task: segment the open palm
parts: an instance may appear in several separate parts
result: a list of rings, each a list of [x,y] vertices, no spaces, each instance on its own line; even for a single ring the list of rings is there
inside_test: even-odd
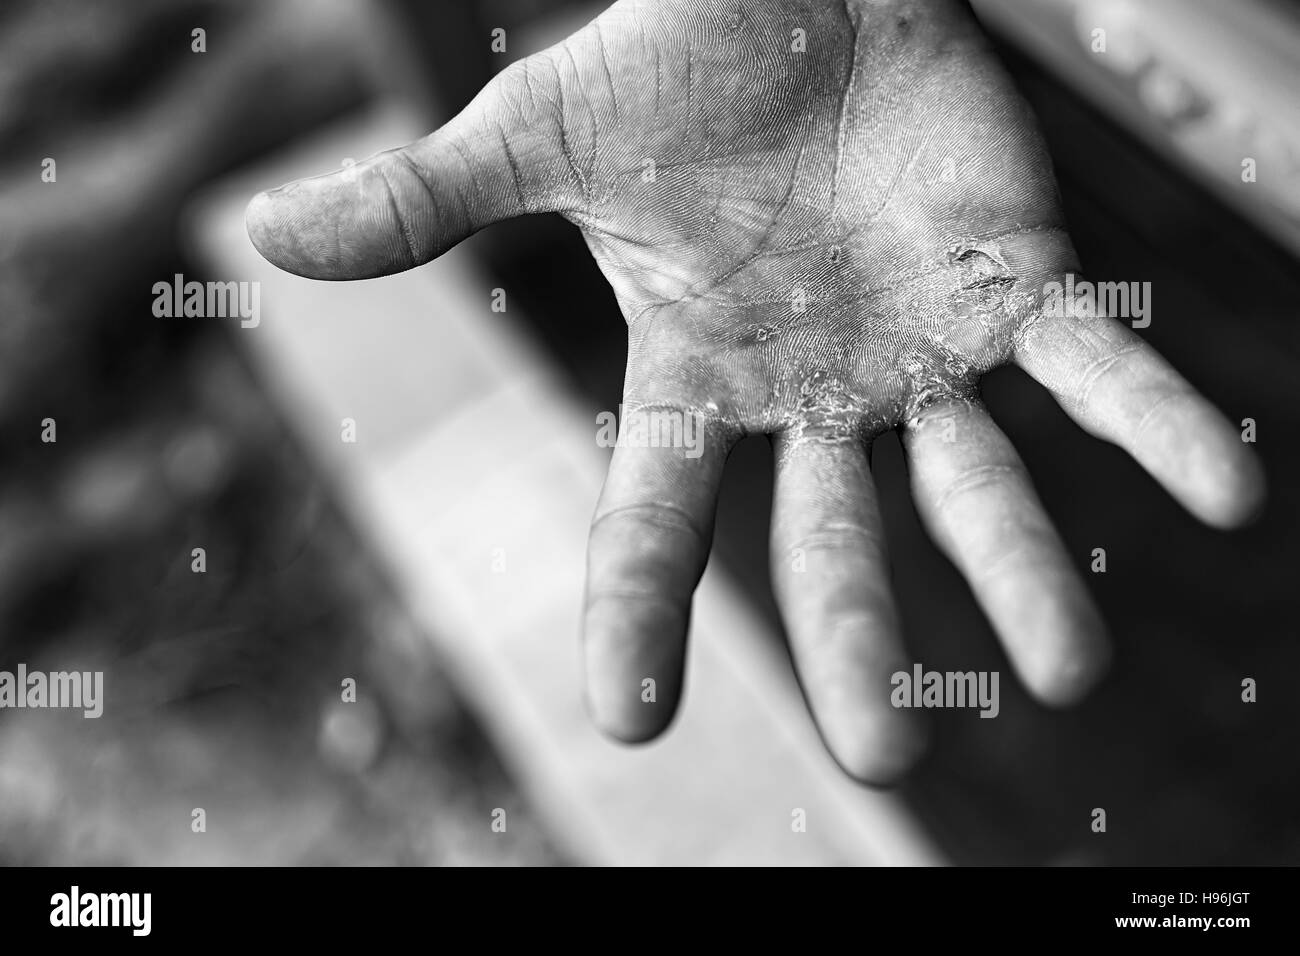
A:
[[[679,414],[703,428],[697,448],[630,440],[617,447],[591,533],[584,633],[590,708],[600,726],[626,740],[647,739],[667,726],[680,694],[690,601],[709,553],[718,485],[728,451],[745,434],[770,434],[777,450],[771,572],[802,685],[827,746],[849,773],[874,783],[892,780],[918,757],[925,735],[913,712],[890,707],[890,675],[906,667],[868,457],[873,436],[900,427],[907,448],[918,510],[938,544],[963,572],[1029,690],[1048,703],[1070,703],[1089,688],[1109,657],[1103,627],[1013,448],[979,403],[978,379],[994,367],[1013,361],[1048,388],[1081,426],[1124,447],[1198,517],[1220,527],[1248,518],[1262,498],[1262,476],[1229,424],[1135,334],[1112,318],[1044,316],[1045,287],[1078,269],[1059,209],[1051,165],[1030,117],[961,0],[623,0],[567,41],[504,69],[460,115],[428,138],[339,172],[256,196],[249,210],[250,236],[266,258],[297,274],[326,280],[374,277],[426,263],[480,227],[524,213],[558,211],[578,225],[616,293],[630,332],[623,413]],[[655,680],[654,703],[642,694],[645,679]]]

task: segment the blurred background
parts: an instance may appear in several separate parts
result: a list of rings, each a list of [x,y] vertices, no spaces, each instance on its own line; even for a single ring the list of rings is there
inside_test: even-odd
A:
[[[1297,303],[1300,299],[1300,6],[1284,0],[1053,0],[974,3],[1044,125],[1076,244],[1092,279],[1153,282],[1154,322],[1143,334],[1235,421],[1253,417],[1273,493],[1262,521],[1229,536],[1196,525],[1118,450],[1088,439],[1021,373],[1003,369],[985,381],[985,400],[1018,447],[1081,570],[1105,547],[1108,572],[1086,575],[1120,647],[1111,679],[1077,710],[1043,711],[1004,673],[999,720],[940,712],[937,750],[913,780],[886,797],[843,785],[821,755],[802,756],[806,725],[791,743],[757,741],[698,677],[684,705],[717,733],[628,752],[581,735],[568,689],[531,688],[514,647],[560,648],[556,682],[576,674],[576,604],[558,618],[529,612],[541,594],[578,594],[571,558],[543,561],[540,524],[500,555],[537,572],[529,582],[466,572],[458,547],[491,561],[496,545],[453,517],[462,503],[453,476],[413,482],[435,428],[467,437],[461,457],[492,456],[501,431],[467,428],[425,396],[507,342],[510,368],[584,422],[619,403],[626,335],[614,301],[575,228],[552,216],[493,226],[409,285],[363,283],[355,300],[264,277],[262,328],[209,319],[156,319],[151,310],[155,281],[252,278],[241,207],[255,190],[362,158],[361,143],[442,122],[508,62],[557,41],[601,10],[585,0],[129,0],[8,0],[0,23],[0,668],[104,670],[108,700],[101,720],[54,712],[0,711],[0,863],[551,864],[581,862],[925,862],[1053,864],[1279,864],[1300,862],[1300,649],[1295,638],[1300,541]],[[723,492],[705,626],[729,635],[713,652],[768,713],[796,715],[766,573],[771,451],[751,440],[734,453]],[[923,535],[911,504],[897,440],[887,435],[874,453],[904,625],[915,658],[938,670],[1006,670],[1005,660],[963,582]],[[817,850],[756,836],[741,804],[777,771],[803,804],[822,800],[860,842],[825,837]],[[594,446],[564,459],[584,481],[529,479],[547,493],[519,505],[506,478],[478,506],[560,514],[580,544],[600,481]],[[336,368],[385,430],[369,465],[337,463],[338,416],[319,390],[322,367]],[[435,334],[424,379],[393,370],[383,349],[414,352],[393,337],[358,352],[344,336],[382,313],[412,317],[412,336]],[[397,490],[438,510],[381,514]],[[487,309],[492,288],[509,289],[509,319]],[[735,750],[725,775],[702,741]],[[207,809],[209,833],[191,832],[191,808]],[[358,680],[358,702],[340,701],[340,678]],[[1093,807],[1107,809],[1107,834],[1090,831]],[[1259,681],[1258,703],[1241,702],[1245,677]],[[206,573],[191,572],[191,548],[208,552]],[[40,441],[45,418],[56,419],[58,443]],[[44,158],[57,160],[57,181],[41,181]],[[1242,182],[1243,159],[1256,160],[1257,180]],[[476,381],[505,371],[494,358]],[[771,826],[789,835],[789,809]]]

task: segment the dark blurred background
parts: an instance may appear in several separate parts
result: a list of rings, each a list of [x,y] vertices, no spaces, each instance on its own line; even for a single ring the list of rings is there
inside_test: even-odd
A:
[[[101,665],[131,709],[97,722],[0,712],[0,863],[560,863],[571,856],[539,826],[453,683],[334,495],[328,474],[301,448],[226,324],[153,322],[143,290],[159,277],[204,275],[181,239],[181,212],[197,189],[398,88],[428,104],[431,117],[455,112],[508,59],[559,39],[600,7],[561,0],[484,0],[480,3],[194,0],[9,0],[0,19],[0,669]],[[1080,433],[1042,390],[1011,369],[986,379],[985,399],[1020,451],[1113,629],[1119,650],[1111,679],[1077,710],[1046,712],[1005,679],[998,722],[941,712],[937,752],[900,793],[951,859],[963,863],[1153,864],[1300,863],[1297,604],[1300,345],[1294,323],[1300,289],[1288,210],[1240,202],[1186,148],[1233,91],[1147,63],[1138,77],[1098,78],[1032,39],[1036,28],[1058,38],[1086,25],[1087,3],[978,4],[1047,134],[1076,244],[1092,278],[1153,282],[1156,319],[1142,333],[1235,421],[1254,417],[1272,491],[1267,513],[1251,529],[1226,535],[1196,525],[1125,455]],[[575,229],[554,216],[499,224],[470,242],[481,267],[510,292],[574,387],[593,410],[618,407],[625,338],[616,304]],[[905,629],[916,659],[956,669],[1005,670],[1005,661],[963,582],[923,535],[912,506],[897,440],[887,436],[874,453]],[[734,454],[724,488],[715,555],[776,628],[765,557],[772,457],[765,442],[749,440]],[[1295,91],[1300,25],[1290,4],[1260,2],[1284,54],[1251,62],[1258,84]],[[187,817],[199,794],[241,820],[234,834],[197,852],[186,828],[155,826],[160,814]],[[359,708],[336,705],[339,672],[382,690]],[[189,572],[191,541],[237,556],[201,578]],[[1094,840],[1078,815],[1105,806],[1112,832]],[[508,834],[490,832],[483,808],[512,807]],[[1257,117],[1281,148],[1293,116]],[[500,26],[512,37],[510,58],[491,54],[488,33]],[[40,162],[57,156],[60,188],[41,190]],[[1107,574],[1086,574],[1093,547],[1107,549]],[[203,25],[210,53],[191,55],[191,28]],[[57,419],[59,443],[40,443],[40,420]],[[1241,703],[1242,678],[1259,681],[1258,703]],[[320,693],[281,693],[289,680]]]

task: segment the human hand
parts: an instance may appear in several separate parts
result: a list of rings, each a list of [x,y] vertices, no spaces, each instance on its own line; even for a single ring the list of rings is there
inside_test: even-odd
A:
[[[590,532],[584,634],[589,706],[599,726],[624,740],[647,740],[667,726],[680,695],[690,600],[709,553],[718,486],[728,450],[745,434],[770,434],[778,459],[771,541],[773,582],[803,689],[831,754],[854,776],[877,784],[894,780],[919,757],[926,736],[915,712],[890,707],[890,674],[907,668],[869,463],[870,441],[890,428],[902,430],[919,514],[937,543],[964,574],[1028,689],[1050,705],[1074,702],[1098,679],[1109,654],[1103,624],[1012,447],[979,402],[978,378],[999,365],[1015,363],[1044,385],[1085,430],[1123,446],[1193,514],[1219,528],[1246,520],[1263,498],[1263,476],[1231,426],[1132,331],[1112,319],[1044,316],[1044,288],[1079,269],[1059,208],[1050,162],[1028,113],[960,0],[623,0],[562,44],[509,66],[457,117],[427,138],[335,173],[260,194],[248,208],[249,233],[262,254],[284,269],[310,278],[358,280],[425,264],[482,226],[523,214],[557,210],[578,225],[616,293],[630,332],[624,408],[678,411],[704,424],[703,450],[619,445]],[[642,702],[642,679],[656,680],[657,704]]]

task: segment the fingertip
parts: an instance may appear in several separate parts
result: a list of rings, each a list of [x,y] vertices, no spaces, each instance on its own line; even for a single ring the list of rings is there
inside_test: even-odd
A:
[[[1068,656],[1045,674],[1026,682],[1040,702],[1052,708],[1065,709],[1076,706],[1089,696],[1104,679],[1109,670],[1112,657],[1111,650],[1107,647],[1084,654]]]
[[[855,721],[831,721],[818,726],[828,751],[841,770],[857,782],[875,788],[889,788],[895,786],[914,770],[930,751],[933,738],[929,721],[920,713],[891,708],[863,714]]]
[[[594,725],[604,734],[623,743],[638,744],[654,739],[668,728],[676,713],[682,689],[686,624],[674,608],[656,601],[608,598],[590,602],[584,624],[585,707]]]
[[[586,707],[589,718],[598,731],[607,737],[624,744],[633,745],[648,743],[663,734],[673,722],[677,709],[675,699],[672,703],[642,700],[640,685],[625,687],[608,683],[596,686],[589,682],[585,696]]]
[[[260,192],[251,199],[246,209],[245,218],[246,231],[253,246],[264,259],[282,270],[305,278],[322,279],[330,278],[319,240],[313,238],[313,233],[317,228],[311,217],[300,215],[298,205],[286,197],[286,192],[292,192],[295,183],[275,190]]]
[[[1162,414],[1147,416],[1131,450],[1136,458],[1189,513],[1206,525],[1221,530],[1232,530],[1257,518],[1264,506],[1268,488],[1263,467],[1241,432],[1205,398],[1189,390],[1181,394],[1181,401],[1156,406]]]
[[[273,240],[273,202],[268,192],[262,191],[253,196],[246,207],[245,216],[245,228],[250,241],[259,254],[276,265],[276,246]]]
[[[1072,623],[1065,623],[1061,632],[1064,636],[1054,641],[1041,641],[1036,652],[1022,654],[1017,664],[1021,681],[1038,702],[1053,708],[1063,709],[1079,705],[1104,679],[1113,661],[1113,646],[1100,618],[1090,608],[1085,619],[1078,610]]]
[[[435,224],[428,195],[409,166],[392,158],[400,151],[390,151],[336,171],[298,180],[255,195],[246,209],[246,230],[255,248],[273,265],[296,276],[321,280],[355,280],[379,277],[406,270],[429,260],[436,250],[429,246]]]
[[[897,674],[910,674],[911,666],[901,657],[890,656],[877,661],[869,668],[854,667],[850,661],[843,661],[820,674],[805,667],[801,682],[818,732],[826,748],[838,766],[855,781],[873,787],[891,787],[905,777],[928,753],[932,744],[932,726],[927,712],[896,701],[890,689]]]
[[[611,708],[596,704],[593,696],[588,693],[587,700],[588,714],[593,724],[601,734],[619,743],[631,746],[649,743],[663,734],[671,724],[674,716],[674,710],[638,712],[622,707]]]
[[[1233,449],[1214,462],[1207,482],[1208,488],[1193,508],[1194,515],[1204,523],[1219,530],[1231,530],[1246,526],[1257,520],[1265,509],[1268,493],[1266,473],[1258,457],[1243,446],[1239,449]]]

